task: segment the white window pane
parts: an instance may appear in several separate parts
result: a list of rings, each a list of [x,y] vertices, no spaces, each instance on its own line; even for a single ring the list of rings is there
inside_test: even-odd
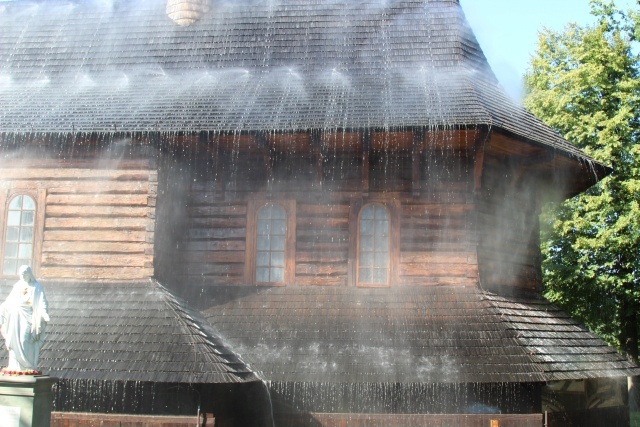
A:
[[[361,214],[361,219],[373,219],[374,217],[374,206],[370,205],[364,208]]]
[[[22,209],[25,210],[34,211],[35,209],[35,203],[31,197],[27,196],[23,196]]]
[[[18,257],[24,259],[29,259],[31,258],[32,250],[32,245],[30,244],[19,244],[19,246]]]
[[[375,215],[376,219],[387,219],[387,212],[385,208],[381,206],[376,205],[375,208]]]
[[[256,266],[261,267],[266,267],[270,265],[270,253],[268,252],[257,252],[256,261]]]
[[[387,283],[387,270],[385,269],[374,269],[373,278],[373,283],[379,284],[383,284]]]
[[[374,226],[374,222],[370,220],[361,220],[360,223],[360,233],[364,235],[372,235],[373,233]]]
[[[273,220],[272,223],[272,234],[279,235],[283,235],[285,234],[286,226],[286,222],[283,220]]]
[[[271,250],[278,250],[283,251],[285,247],[285,240],[284,236],[273,236],[271,239]]]
[[[372,281],[372,270],[368,268],[361,268],[359,272],[359,281],[363,283],[371,283]]]
[[[3,272],[4,274],[13,275],[17,274],[17,261],[15,260],[5,260],[3,264]]]
[[[284,269],[282,268],[272,268],[270,269],[271,273],[270,282],[283,282],[284,280]]]
[[[32,211],[27,211],[22,213],[21,224],[21,225],[26,226],[32,226],[34,223],[34,212]]]
[[[378,236],[386,236],[388,233],[388,221],[376,221],[375,224],[375,235]]]
[[[373,266],[373,253],[369,252],[365,253],[361,252],[359,262],[361,267],[369,267]]]
[[[264,236],[258,236],[256,246],[257,250],[269,250],[270,248],[270,239],[268,235]]]
[[[33,228],[29,227],[22,227],[20,231],[20,242],[25,243],[31,243],[33,240]]]
[[[259,220],[257,226],[257,234],[260,235],[266,235],[271,234],[271,225],[270,221],[266,220]]]
[[[360,239],[360,250],[363,251],[373,251],[374,243],[373,237],[369,236],[362,236],[361,234]]]
[[[20,225],[21,211],[10,211],[8,212],[7,221],[7,225],[10,226],[18,226]]]
[[[256,281],[259,282],[269,282],[269,269],[267,268],[256,268]]]
[[[271,214],[271,218],[274,219],[285,219],[286,217],[284,210],[279,206],[272,206]]]
[[[280,251],[276,252],[272,252],[271,255],[271,263],[270,265],[274,267],[284,267],[284,252],[278,252]]]
[[[4,254],[5,258],[17,258],[18,256],[18,244],[14,243],[6,243],[5,246],[5,252]]]
[[[9,209],[12,210],[18,210],[22,209],[22,196],[17,196],[10,202]]]
[[[388,255],[385,251],[381,253],[375,253],[374,260],[375,266],[378,267],[382,267],[386,268],[388,264]]]
[[[377,237],[375,240],[375,250],[379,252],[386,251],[388,250],[388,236],[380,236],[382,237]]]
[[[19,232],[20,228],[18,227],[7,227],[6,236],[5,242],[17,242],[19,238]]]

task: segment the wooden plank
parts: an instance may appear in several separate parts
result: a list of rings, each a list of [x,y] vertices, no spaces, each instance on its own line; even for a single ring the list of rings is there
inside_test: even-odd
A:
[[[348,260],[348,250],[337,250],[325,251],[321,250],[313,251],[309,250],[305,251],[299,250],[297,251],[297,255],[296,262],[304,263],[323,262],[343,262],[346,264]]]
[[[185,250],[190,251],[245,251],[245,240],[226,240],[224,241],[205,241],[187,242],[186,245]]]
[[[47,195],[47,206],[52,205],[113,205],[144,206],[148,206],[148,196],[145,194],[125,195],[127,194],[119,195],[100,194],[90,195],[71,194],[65,195],[59,195]]]
[[[405,263],[400,263],[400,276],[420,276],[427,277],[431,276],[440,277],[470,277],[473,275],[477,275],[477,267],[474,265],[470,265],[465,262],[464,264],[441,264]]]
[[[296,263],[296,275],[310,275],[323,277],[334,276],[342,276],[346,277],[347,271],[347,263]]]
[[[102,267],[111,266],[134,267],[144,267],[153,262],[153,256],[142,254],[118,254],[108,253],[102,254],[80,253],[66,253],[62,254],[58,253],[43,252],[41,262],[43,267],[55,266],[82,267]]]
[[[147,218],[133,217],[117,218],[119,217],[89,218],[65,218],[55,217],[45,219],[45,227],[47,230],[58,229],[117,229],[146,230],[148,225],[153,224],[153,221]]]
[[[11,168],[0,168],[0,178],[5,180],[12,179],[19,180],[48,179],[56,179],[60,180],[67,179],[80,180],[84,179],[91,180],[99,179],[116,180],[149,181],[150,170],[135,169],[123,170],[116,169],[84,168],[25,168],[21,167]]]
[[[299,228],[306,229],[325,229],[329,228],[331,229],[348,230],[348,217],[334,218],[336,217],[302,217],[298,216],[297,223]]]
[[[90,217],[94,216],[105,217],[148,217],[152,211],[148,206],[141,206],[83,206],[80,210],[77,206],[61,205],[48,205],[46,208],[46,213],[48,218],[53,217]]]
[[[241,217],[229,217],[197,218],[193,218],[188,222],[192,228],[242,228],[246,227],[247,222],[245,216]]]
[[[327,202],[327,204],[313,204],[299,203],[296,208],[298,217],[348,217],[350,208],[350,205],[338,204],[331,202]]]
[[[243,263],[245,259],[245,251],[216,251],[212,252],[204,251],[187,251],[181,255],[186,263],[196,263],[200,262],[211,263]]]
[[[229,263],[221,264],[193,263],[187,263],[186,269],[190,274],[211,275],[216,275],[218,276],[223,275],[244,276],[244,263],[234,264]]]
[[[346,277],[339,277],[334,276],[330,277],[306,276],[296,276],[295,284],[299,286],[347,286],[347,281]]]
[[[75,241],[45,241],[43,244],[43,252],[54,252],[58,253],[75,252],[100,252],[123,253],[142,253],[149,252],[146,250],[148,245],[149,244],[137,242],[99,242],[93,241],[89,242]]]
[[[399,285],[406,286],[477,286],[477,278],[463,277],[453,277],[449,276],[443,277],[428,277],[400,276],[398,280]]]
[[[107,230],[84,230],[80,231],[72,230],[45,230],[44,235],[44,241],[88,241],[113,242],[145,242],[147,237],[148,232],[142,231],[114,230],[105,231]]]
[[[475,253],[471,252],[466,253],[464,252],[453,252],[440,251],[436,252],[401,252],[400,257],[400,263],[417,263],[432,264],[436,263],[443,264],[475,264]]]
[[[215,229],[201,228],[192,228],[187,231],[187,235],[189,239],[199,239],[203,240],[208,239],[237,239],[244,238],[246,233],[245,228],[219,228]]]
[[[150,186],[148,181],[96,181],[84,182],[80,181],[62,182],[57,181],[53,183],[48,181],[48,194],[77,194],[84,193],[97,194],[113,193],[128,194],[149,193]]]
[[[89,279],[101,279],[122,280],[145,279],[153,275],[153,268],[124,267],[43,267],[42,266],[40,276],[46,279],[51,278],[59,279],[63,278],[88,280]]]
[[[191,217],[233,216],[246,216],[246,205],[241,205],[228,205],[208,206],[188,207],[187,210]]]

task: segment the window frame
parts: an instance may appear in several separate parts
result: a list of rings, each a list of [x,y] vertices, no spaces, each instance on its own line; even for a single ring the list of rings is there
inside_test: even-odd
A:
[[[10,203],[18,196],[28,196],[35,202],[35,212],[33,228],[32,255],[30,266],[34,274],[38,275],[40,270],[42,253],[42,246],[44,223],[44,210],[46,198],[46,190],[43,189],[35,190],[16,188],[7,191],[0,195],[1,198],[0,203],[2,223],[0,230],[2,237],[2,241],[0,245],[0,260],[2,264],[0,268],[0,277],[14,278],[19,276],[16,274],[4,274],[4,265],[7,225],[7,221]]]
[[[296,205],[295,200],[249,200],[247,204],[247,223],[246,232],[245,265],[244,274],[246,283],[261,286],[286,286],[294,284],[295,280],[295,247],[296,225]],[[284,255],[284,280],[281,282],[257,282],[256,277],[257,232],[258,214],[260,210],[267,205],[273,205],[278,206],[284,210],[286,218],[285,242]]]
[[[390,199],[370,199],[366,200],[358,200],[352,201],[349,218],[349,233],[350,237],[348,266],[349,268],[349,285],[359,287],[378,288],[394,286],[398,283],[399,258],[400,240],[399,226],[400,218],[400,204],[398,200]],[[372,205],[376,205],[384,208],[387,212],[389,224],[389,250],[387,282],[378,284],[374,283],[360,283],[359,278],[360,233],[360,221],[361,215],[365,208]]]

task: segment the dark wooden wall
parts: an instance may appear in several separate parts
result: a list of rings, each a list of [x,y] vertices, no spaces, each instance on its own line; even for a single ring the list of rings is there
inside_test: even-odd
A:
[[[483,175],[483,187],[477,198],[478,257],[481,282],[483,286],[490,289],[506,291],[510,290],[540,291],[541,281],[538,190],[536,183],[519,177],[516,170],[503,163],[499,164],[488,162]]]
[[[337,148],[335,144],[326,149],[320,162],[311,154],[269,151],[267,156],[259,151],[233,153],[212,153],[195,158],[182,155],[163,162],[160,188],[166,188],[158,207],[158,241],[173,233],[175,241],[168,240],[165,245],[156,244],[156,254],[167,253],[162,259],[174,260],[171,271],[161,270],[166,261],[156,262],[157,270],[169,276],[181,276],[180,282],[204,285],[246,284],[245,271],[247,208],[249,200],[294,200],[296,213],[295,264],[295,286],[353,286],[349,254],[355,238],[349,224],[359,206],[369,202],[398,206],[395,228],[398,232],[394,285],[428,286],[433,285],[474,285],[477,281],[476,237],[474,228],[473,160],[463,151],[447,148],[421,151],[417,156],[418,168],[414,168],[412,151],[400,148],[384,150],[382,143],[373,138],[370,156]],[[350,141],[361,141],[351,134]],[[185,206],[184,211],[173,206]],[[414,169],[418,171],[416,184]]]

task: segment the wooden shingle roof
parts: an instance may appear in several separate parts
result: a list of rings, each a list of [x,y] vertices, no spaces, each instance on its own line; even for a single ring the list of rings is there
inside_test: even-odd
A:
[[[201,316],[164,288],[153,282],[142,283],[82,284],[51,283],[43,284],[48,301],[51,321],[48,326],[46,339],[41,353],[40,368],[43,372],[62,379],[82,379],[108,381],[118,380],[181,383],[235,383],[259,380],[239,357],[225,345]],[[3,283],[0,288],[3,300],[11,287],[12,283]]]
[[[519,137],[579,158],[589,159],[505,95],[490,68],[456,0],[401,0],[379,1],[297,0],[216,2],[209,12],[191,26],[180,27],[166,16],[164,2],[153,0],[122,0],[88,2],[72,1],[23,1],[0,4],[0,104],[0,133],[60,132],[187,132],[290,131],[294,130],[479,126],[498,128]]]
[[[640,370],[604,343],[543,299],[522,300],[496,296],[473,287],[417,287],[373,289],[338,287],[220,287],[192,296],[203,307],[203,314],[232,347],[268,381],[336,383],[476,383],[531,382],[637,375]]]

